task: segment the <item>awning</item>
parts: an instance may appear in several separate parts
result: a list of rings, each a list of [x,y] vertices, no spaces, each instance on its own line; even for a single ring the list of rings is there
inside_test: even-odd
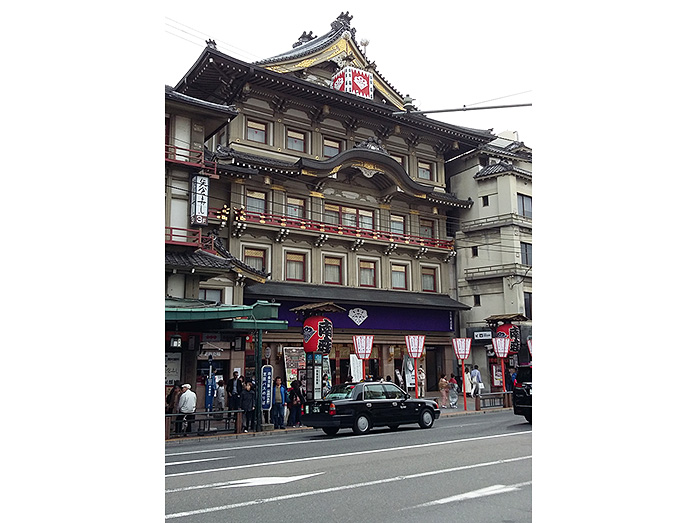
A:
[[[277,320],[280,303],[272,303],[264,301],[258,301],[252,305],[212,305],[208,303],[195,300],[183,300],[179,302],[169,299],[165,305],[165,321],[176,321],[180,322],[189,321],[228,320],[251,317],[257,320]]]

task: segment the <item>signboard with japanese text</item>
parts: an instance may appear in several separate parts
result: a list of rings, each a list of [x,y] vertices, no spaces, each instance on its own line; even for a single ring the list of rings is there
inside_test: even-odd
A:
[[[372,350],[374,336],[370,335],[366,336],[353,336],[353,342],[356,355],[361,359],[366,359],[370,358]]]
[[[322,316],[312,316],[305,320],[303,326],[303,344],[305,352],[319,352],[322,354],[327,354],[331,351],[333,334],[333,326],[331,320]]]
[[[181,374],[181,353],[165,353],[165,386],[173,386],[175,381],[180,380]]]
[[[262,366],[261,373],[261,395],[262,409],[267,410],[271,409],[271,393],[273,384],[273,380],[272,376],[273,370],[272,366],[266,365]]]
[[[421,335],[406,335],[405,338],[408,354],[413,358],[417,359],[421,357],[424,347],[425,336]]]
[[[508,355],[511,341],[510,338],[497,337],[492,339],[494,351],[497,357],[502,358],[506,358]]]
[[[497,327],[496,332],[496,337],[506,337],[510,339],[510,352],[516,353],[520,351],[521,342],[520,337],[521,339],[520,329],[518,326],[511,324],[504,324]]]
[[[208,212],[209,180],[207,176],[194,175],[191,180],[190,225],[208,225]]]
[[[453,347],[457,358],[463,360],[469,357],[472,339],[470,338],[454,338],[452,341]]]

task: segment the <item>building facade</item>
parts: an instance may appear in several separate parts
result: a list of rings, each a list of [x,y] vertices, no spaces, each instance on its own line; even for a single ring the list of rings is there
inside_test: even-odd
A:
[[[216,117],[204,122],[195,114],[178,114],[170,103],[166,127],[167,227],[187,240],[211,238],[214,254],[189,241],[189,246],[167,237],[166,270],[167,296],[244,306],[263,300],[280,304],[278,318],[287,321],[288,329],[264,333],[264,362],[273,366],[275,375],[289,375],[285,355],[303,344],[301,310],[322,310],[323,304],[332,303],[326,315],[334,324],[333,346],[328,358],[334,383],[355,373],[352,360],[353,335],[374,335],[374,343],[366,374],[395,377],[395,370],[424,366],[428,390],[435,390],[439,374],[455,371],[451,339],[459,335],[471,305],[458,299],[458,291],[464,291],[456,259],[460,220],[474,204],[479,185],[453,184],[445,162],[486,145],[497,137],[487,131],[463,128],[405,112],[406,100],[367,59],[355,40],[350,15],[342,13],[322,37],[304,33],[286,53],[251,64],[223,54],[212,40],[179,83],[166,91],[189,101],[192,108],[215,112]],[[237,350],[227,349],[222,335],[198,332],[191,337],[210,336],[211,351],[199,350],[197,377],[216,343],[228,352],[215,367],[225,380],[235,368],[248,377],[254,374],[254,346],[248,337]],[[418,362],[407,356],[404,335],[425,335],[425,352]],[[172,264],[173,249],[184,250],[190,258],[180,267]],[[209,256],[218,256],[219,273],[192,264],[212,263]],[[187,151],[198,159],[182,167]]]
[[[508,333],[511,325],[515,328],[511,346],[517,350],[509,356],[508,366],[512,369],[519,363],[528,363],[531,359],[527,343],[532,334],[532,150],[518,139],[517,133],[505,132],[494,140],[449,161],[448,176],[451,190],[456,194],[470,194],[475,201],[474,205],[461,215],[461,227],[456,234],[458,298],[473,307],[461,316],[461,336],[473,338],[471,363],[478,365],[489,390],[501,390],[499,362],[494,356],[491,337]]]

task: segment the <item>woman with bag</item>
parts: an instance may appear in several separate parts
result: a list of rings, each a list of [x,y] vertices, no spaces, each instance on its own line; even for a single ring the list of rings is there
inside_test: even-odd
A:
[[[290,412],[288,422],[289,427],[301,426],[301,422],[300,420],[302,407],[305,402],[305,398],[300,387],[300,383],[298,380],[294,380],[291,384],[291,388],[289,392],[289,396]]]
[[[480,371],[478,369],[478,365],[474,365],[474,367],[471,372],[472,388],[472,396],[479,396],[483,387],[483,383],[482,383]]]

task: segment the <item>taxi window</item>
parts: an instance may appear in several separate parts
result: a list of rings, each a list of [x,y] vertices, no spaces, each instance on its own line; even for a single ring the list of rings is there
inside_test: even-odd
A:
[[[402,399],[404,396],[403,392],[396,385],[392,384],[385,383],[383,386],[385,390],[385,397],[388,399]]]
[[[370,400],[385,399],[385,394],[382,385],[366,385],[364,392],[364,400]]]
[[[355,385],[353,384],[342,384],[333,386],[330,391],[323,399],[327,400],[350,399],[352,396]]]

